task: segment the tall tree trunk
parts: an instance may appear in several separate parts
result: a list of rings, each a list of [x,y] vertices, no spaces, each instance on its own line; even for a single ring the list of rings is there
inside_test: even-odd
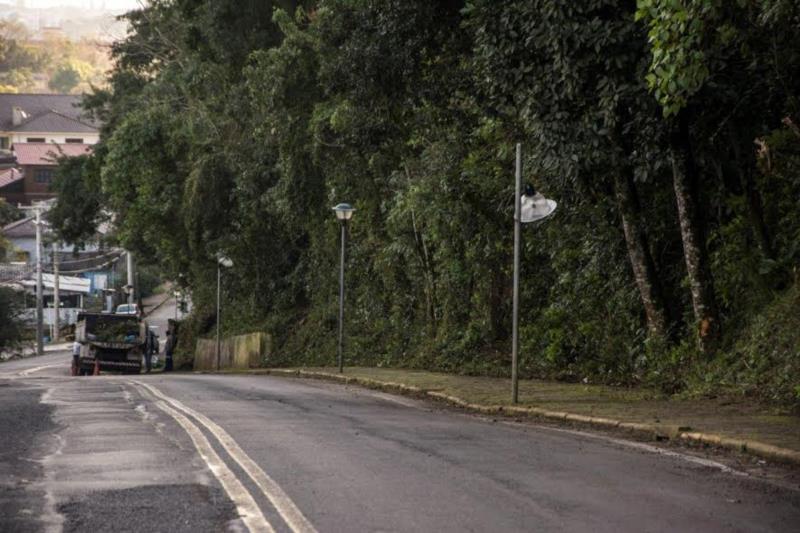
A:
[[[418,229],[415,212],[412,207],[410,213],[415,243],[418,255],[422,264],[425,283],[426,314],[429,325],[429,331],[432,338],[436,336],[437,327],[436,310],[437,305],[436,298],[436,275],[432,260],[424,237]],[[407,165],[403,165],[409,186],[412,184],[410,171]]]
[[[630,168],[626,168],[615,176],[615,194],[621,219],[630,262],[645,312],[649,331],[651,335],[664,336],[667,332],[669,325],[669,319],[663,295],[663,291],[649,247],[647,236],[641,220],[641,208]]]
[[[750,150],[744,154],[741,145],[731,124],[728,131],[734,158],[735,169],[740,181],[747,207],[748,216],[756,238],[763,253],[766,257],[774,259],[775,255],[770,234],[764,218],[763,203],[753,176],[756,166],[755,156],[753,152],[753,145],[750,145]]]
[[[685,259],[692,299],[694,315],[697,323],[699,346],[702,352],[708,355],[715,351],[721,329],[719,320],[702,223],[697,204],[697,171],[693,157],[689,135],[688,118],[684,110],[670,133],[670,155],[672,167],[673,181]]]

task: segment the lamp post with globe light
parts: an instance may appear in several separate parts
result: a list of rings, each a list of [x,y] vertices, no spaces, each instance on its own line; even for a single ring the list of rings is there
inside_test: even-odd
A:
[[[555,210],[557,205],[555,201],[547,199],[541,194],[536,192],[530,184],[526,186],[525,194],[522,194],[522,147],[519,142],[516,146],[516,173],[514,231],[514,258],[513,281],[512,340],[512,403],[518,404],[519,331],[519,285],[521,224],[539,221],[551,215]]]
[[[355,210],[349,203],[341,203],[332,208],[340,222],[341,230],[340,271],[339,276],[339,316],[338,323],[339,327],[338,334],[338,360],[339,372],[343,374],[343,332],[344,310],[344,278],[347,223],[352,217]]]
[[[220,370],[221,347],[220,326],[221,318],[220,314],[221,306],[221,273],[222,267],[229,268],[233,266],[233,261],[221,253],[217,253],[217,297],[216,320],[216,366],[217,370]]]

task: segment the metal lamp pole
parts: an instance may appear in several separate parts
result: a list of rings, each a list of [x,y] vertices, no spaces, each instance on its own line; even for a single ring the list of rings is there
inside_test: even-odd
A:
[[[518,371],[519,361],[519,286],[521,246],[521,224],[538,221],[549,216],[555,211],[557,204],[553,200],[549,200],[539,193],[536,193],[532,186],[527,185],[523,203],[522,184],[522,148],[519,142],[516,147],[514,238],[513,290],[512,329],[512,403],[518,403],[519,395],[518,387],[519,383]]]
[[[220,334],[221,314],[221,270],[223,266],[230,267],[234,264],[230,259],[221,254],[218,254],[217,259],[217,295],[216,318],[216,368],[219,372],[221,365],[221,338]]]
[[[217,295],[216,318],[216,369],[220,371],[220,354],[221,350],[220,327],[220,311],[221,289],[221,266],[218,260],[217,267]]]
[[[519,338],[519,280],[520,258],[521,222],[520,218],[521,202],[522,160],[521,149],[521,144],[517,142],[516,149],[515,197],[514,232],[513,295],[512,324],[512,403],[518,403],[518,360]]]
[[[133,256],[130,251],[126,251],[127,280],[128,300],[127,302],[129,305],[135,303],[134,284],[134,267]]]
[[[343,374],[343,332],[344,310],[344,300],[345,296],[344,291],[345,247],[346,249],[346,221],[341,221],[341,248],[340,261],[339,284],[339,316],[338,320],[339,324],[338,337],[338,358],[339,372]]]
[[[346,245],[347,223],[352,217],[355,210],[350,204],[341,203],[333,208],[340,223],[341,227],[341,240],[340,261],[339,284],[339,298],[338,359],[339,373],[343,373],[344,364],[343,359],[343,339],[344,317],[344,297],[345,299],[344,286],[345,255]]]

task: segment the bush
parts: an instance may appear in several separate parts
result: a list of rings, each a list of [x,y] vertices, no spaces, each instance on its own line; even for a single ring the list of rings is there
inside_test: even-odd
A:
[[[23,329],[21,321],[19,317],[22,310],[22,303],[20,294],[13,290],[6,288],[0,287],[0,350],[14,346],[22,340],[23,333]]]
[[[800,286],[795,284],[753,319],[737,338],[730,350],[722,354],[704,368],[700,369],[690,383],[690,391],[697,393],[710,394],[731,393],[752,397],[758,400],[786,407],[800,413],[800,314],[796,313],[800,305]]]

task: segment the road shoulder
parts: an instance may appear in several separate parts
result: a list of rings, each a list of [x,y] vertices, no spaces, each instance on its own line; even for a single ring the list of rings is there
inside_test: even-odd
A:
[[[611,430],[620,435],[632,438],[726,450],[796,467],[800,465],[800,418],[787,415],[775,415],[733,404],[700,400],[682,401],[652,398],[639,391],[618,390],[607,387],[527,381],[521,383],[523,401],[519,406],[500,401],[507,388],[507,380],[392,369],[348,368],[343,375],[326,368],[303,369],[255,369],[249,373],[317,379],[356,385],[372,389],[430,399],[452,405],[482,415],[529,418],[600,430]]]

